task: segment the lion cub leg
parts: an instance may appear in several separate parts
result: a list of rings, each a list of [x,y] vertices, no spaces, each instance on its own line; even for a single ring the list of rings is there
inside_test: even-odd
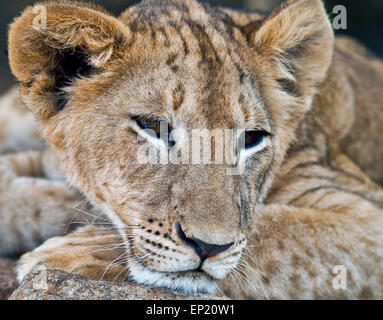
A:
[[[29,273],[33,271],[35,267],[42,266],[48,269],[56,269],[89,277],[95,279],[105,279],[114,280],[119,278],[124,279],[128,273],[127,262],[127,254],[125,248],[125,243],[117,233],[112,229],[105,226],[98,226],[90,225],[78,229],[74,232],[65,236],[52,238],[47,241],[42,245],[31,252],[24,254],[19,261],[18,266],[18,280],[21,282],[24,277]]]
[[[0,255],[14,255],[31,250],[50,237],[64,234],[68,227],[68,223],[75,218],[78,211],[73,209],[83,201],[77,192],[71,189],[63,181],[52,181],[43,177],[42,152],[36,151],[0,156]]]

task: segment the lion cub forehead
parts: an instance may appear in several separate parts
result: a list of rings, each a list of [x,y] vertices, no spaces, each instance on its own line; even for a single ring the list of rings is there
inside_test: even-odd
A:
[[[172,38],[177,35],[188,36],[193,36],[199,39],[210,38],[210,41],[217,41],[221,37],[223,42],[229,41],[237,37],[243,37],[238,27],[239,24],[235,23],[224,10],[210,7],[209,5],[200,3],[194,0],[178,1],[171,0],[161,1],[144,1],[127,9],[120,15],[119,20],[125,24],[134,35],[136,33],[149,35],[154,38],[162,36],[166,38],[166,44],[170,45]],[[189,28],[190,34],[185,31]]]
[[[200,114],[199,120],[206,119],[206,127],[236,127],[246,121],[254,120],[257,116],[254,112],[258,104],[257,90],[251,68],[247,66],[244,57],[238,52],[247,50],[243,35],[225,13],[200,4],[195,1],[146,1],[130,8],[123,13],[120,18],[133,34],[125,50],[135,56],[135,61],[140,61],[129,74],[134,83],[133,88],[140,100],[145,102],[141,107],[135,104],[136,111],[140,110],[144,113],[180,113],[184,115],[189,115],[197,110]],[[143,99],[143,95],[149,94],[148,99]],[[244,44],[239,51],[239,43]],[[155,102],[147,105],[146,101]],[[263,113],[261,118],[265,118]]]
[[[118,78],[119,85],[114,89],[119,97],[124,109],[134,116],[162,119],[175,126],[181,125],[186,128],[242,128],[253,125],[264,125],[267,121],[268,115],[261,99],[255,78],[251,72],[247,70],[243,64],[216,60],[212,50],[208,55],[185,53],[181,46],[169,50],[162,50],[158,53],[153,52],[141,62],[133,66],[129,65],[121,70],[123,76]]]
[[[211,19],[211,15],[213,11],[207,4],[202,4],[195,0],[145,0],[125,10],[120,16],[120,20],[129,24],[136,18],[140,18],[141,21],[158,23],[165,22],[179,22],[185,19],[191,19],[197,21],[202,21],[207,19]]]

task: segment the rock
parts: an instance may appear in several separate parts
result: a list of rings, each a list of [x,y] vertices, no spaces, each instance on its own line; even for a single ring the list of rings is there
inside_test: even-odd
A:
[[[10,259],[4,258],[0,258],[0,300],[4,300],[8,299],[12,292],[17,288],[18,284],[16,278],[16,270],[15,272],[16,263],[15,261]]]
[[[206,300],[229,299],[222,296],[217,296],[209,294],[198,294],[186,295],[168,290],[141,285],[130,281],[118,282],[92,280],[84,277],[67,273],[57,270],[48,270],[44,272],[41,271],[27,275],[17,290],[11,295],[10,300],[182,300]],[[47,281],[43,281],[45,277]]]

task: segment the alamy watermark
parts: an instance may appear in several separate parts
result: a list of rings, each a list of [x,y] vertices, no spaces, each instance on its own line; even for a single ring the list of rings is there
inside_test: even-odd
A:
[[[42,5],[36,5],[33,9],[33,13],[36,14],[36,15],[33,20],[32,25],[33,23],[33,28],[37,30],[46,29],[47,27],[47,16],[46,7]]]
[[[341,265],[338,265],[334,267],[332,271],[336,276],[333,278],[332,285],[335,290],[346,290],[347,288],[347,270],[345,266]]]
[[[36,275],[33,279],[33,289],[38,290],[46,290],[48,289],[47,280],[47,269],[43,265],[39,265],[35,267],[32,272],[35,276]]]
[[[347,28],[347,10],[345,6],[341,5],[338,5],[333,8],[332,13],[336,15],[335,16],[332,20],[332,26],[334,30],[346,30]]]
[[[139,164],[172,164],[177,165],[181,164],[206,165],[212,164],[221,165],[227,165],[227,175],[240,175],[243,171],[246,160],[249,156],[266,147],[265,138],[260,131],[247,131],[243,129],[197,129],[191,130],[191,133],[181,128],[174,129],[169,132],[167,121],[160,121],[160,133],[150,129],[145,129],[139,130],[137,139],[140,144],[137,154],[137,160]],[[247,133],[255,136],[248,142],[246,137]]]

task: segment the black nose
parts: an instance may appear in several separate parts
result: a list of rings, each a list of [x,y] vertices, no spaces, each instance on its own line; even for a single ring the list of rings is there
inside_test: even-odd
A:
[[[199,239],[193,237],[191,238],[186,237],[185,233],[184,233],[180,224],[178,222],[177,226],[177,230],[178,234],[182,241],[186,243],[188,245],[193,248],[200,257],[202,262],[206,260],[207,258],[212,257],[226,250],[232,246],[234,242],[233,242],[223,245],[210,244],[203,241]]]

